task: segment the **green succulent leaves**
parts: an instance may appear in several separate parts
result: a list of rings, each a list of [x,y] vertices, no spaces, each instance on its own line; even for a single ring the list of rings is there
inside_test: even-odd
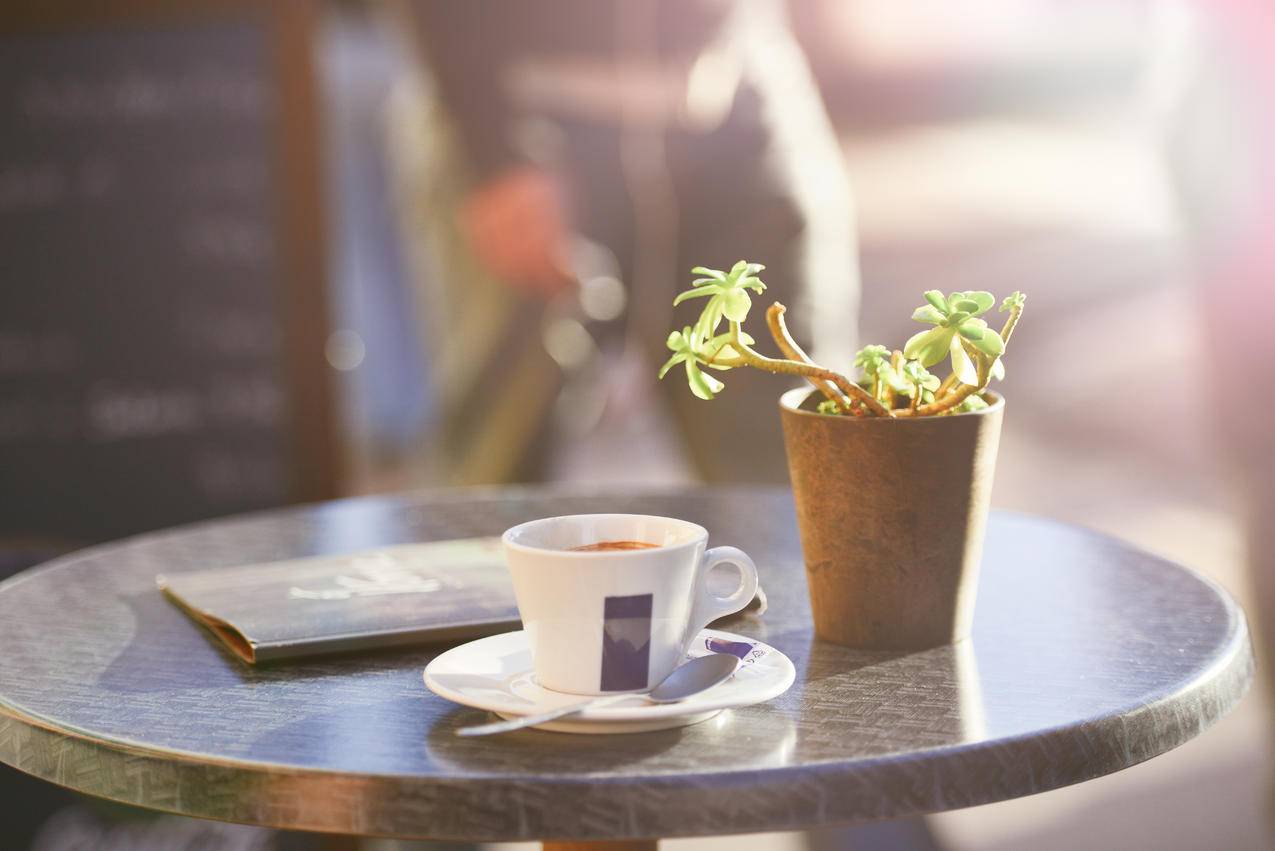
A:
[[[919,360],[905,360],[897,369],[892,360],[890,349],[881,345],[868,345],[856,354],[853,364],[864,374],[864,385],[879,400],[888,404],[892,394],[900,394],[914,399],[920,393],[923,401],[933,398],[933,394],[941,385],[940,380],[926,370]]]
[[[983,291],[954,292],[946,297],[936,289],[924,293],[927,304],[916,309],[912,315],[913,320],[937,326],[932,329],[920,332],[909,339],[902,350],[906,358],[919,361],[924,367],[930,367],[949,357],[958,380],[965,384],[976,385],[978,381],[977,369],[966,348],[967,344],[988,357],[997,358],[1004,352],[1004,343],[998,332],[988,326],[986,321],[977,317],[995,305],[995,298],[991,293]]]
[[[691,299],[708,298],[697,324],[671,333],[666,344],[674,353],[657,374],[661,380],[674,365],[684,362],[689,387],[696,397],[709,401],[725,387],[721,381],[701,370],[701,364],[719,370],[729,369],[739,353],[732,348],[730,333],[715,334],[724,317],[732,323],[743,323],[751,307],[750,290],[761,294],[765,289],[765,284],[755,276],[764,269],[764,265],[740,260],[728,272],[697,266],[691,272],[699,277],[693,281],[693,288],[679,294],[674,301],[674,306]],[[755,341],[741,330],[738,337],[741,345],[752,345]]]
[[[724,388],[724,384],[713,376],[702,371],[701,364],[720,370],[730,369],[732,365],[729,361],[738,355],[732,348],[729,334],[719,335],[704,341],[698,325],[684,327],[682,331],[671,332],[665,344],[674,353],[659,370],[658,378],[662,379],[677,364],[684,363],[688,384],[693,394],[701,399],[710,400]],[[752,345],[755,341],[747,334],[740,331],[739,338],[743,345]]]
[[[684,363],[688,384],[692,392],[697,397],[709,401],[724,387],[723,383],[700,369],[698,355],[702,349],[702,341],[697,330],[687,326],[683,330],[671,332],[665,344],[673,353],[672,357],[662,366],[657,377],[662,379],[672,367],[680,363]]]
[[[869,376],[877,375],[885,368],[889,366],[891,353],[888,347],[880,345],[868,345],[856,353],[853,364]]]
[[[728,272],[697,266],[691,272],[700,276],[693,281],[693,288],[679,294],[674,301],[674,307],[690,299],[705,297],[709,299],[703,310],[698,326],[706,337],[715,332],[723,317],[732,322],[741,323],[745,320],[751,307],[749,289],[760,294],[765,291],[765,284],[755,276],[765,268],[762,264],[752,263],[740,260]]]
[[[866,387],[879,400],[883,398],[885,388],[891,388],[901,392],[900,380],[891,366],[891,352],[887,347],[879,345],[869,345],[857,352],[852,364],[861,370],[866,380]]]
[[[919,361],[909,360],[903,365],[902,372],[909,386],[908,396],[914,396],[919,392],[923,393],[927,391],[932,393],[940,388],[941,382],[939,378],[929,373]]]

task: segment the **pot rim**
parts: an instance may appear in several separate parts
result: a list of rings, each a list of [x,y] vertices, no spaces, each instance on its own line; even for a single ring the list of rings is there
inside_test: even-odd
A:
[[[809,386],[802,386],[785,391],[778,400],[780,411],[803,417],[830,418],[861,424],[876,422],[890,422],[905,423],[928,422],[941,419],[982,416],[1002,411],[1005,405],[1005,397],[998,392],[990,389],[983,392],[983,397],[991,397],[988,407],[980,410],[954,414],[949,417],[926,416],[922,417],[859,417],[835,416],[801,409],[800,405],[813,393],[818,392],[816,388]]]

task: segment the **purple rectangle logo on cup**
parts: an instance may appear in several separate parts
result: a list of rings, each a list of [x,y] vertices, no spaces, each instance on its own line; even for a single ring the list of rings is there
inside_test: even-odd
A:
[[[734,655],[743,660],[747,659],[755,644],[748,642],[733,641],[715,636],[710,636],[705,641],[705,646],[710,652]]]
[[[610,596],[605,598],[600,686],[601,691],[627,691],[647,688],[649,664],[653,594]]]

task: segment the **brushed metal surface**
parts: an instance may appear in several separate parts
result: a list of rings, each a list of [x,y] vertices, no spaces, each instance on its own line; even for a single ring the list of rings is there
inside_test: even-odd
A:
[[[91,794],[162,810],[248,823],[333,832],[478,840],[632,838],[777,830],[958,808],[1039,792],[1115,771],[1167,751],[1203,731],[1240,700],[1252,676],[1252,660],[1244,615],[1225,592],[1190,571],[1102,536],[1040,519],[994,513],[989,525],[973,638],[961,645],[908,654],[858,651],[813,640],[790,492],[777,489],[731,489],[627,495],[508,489],[424,493],[343,501],[146,535],[65,557],[0,585],[0,760],[39,777]],[[731,618],[728,628],[766,641],[794,659],[799,679],[785,696],[689,728],[622,736],[575,736],[528,730],[495,739],[460,739],[454,729],[487,720],[483,713],[450,704],[424,690],[419,672],[440,648],[414,648],[250,668],[229,653],[154,590],[154,574],[346,551],[401,542],[487,535],[533,517],[591,511],[654,513],[683,517],[708,527],[712,544],[736,544],[754,556],[770,599],[768,613]]]

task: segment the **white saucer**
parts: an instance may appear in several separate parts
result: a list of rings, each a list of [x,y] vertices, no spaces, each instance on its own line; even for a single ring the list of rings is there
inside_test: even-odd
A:
[[[714,652],[734,652],[742,657],[740,668],[729,681],[678,703],[658,705],[646,702],[641,694],[633,694],[631,703],[626,701],[541,725],[536,728],[573,733],[621,733],[657,730],[699,723],[728,708],[744,706],[769,700],[785,692],[795,680],[795,666],[782,652],[756,640],[707,628],[697,636],[688,655],[692,658]],[[530,649],[523,630],[479,639],[447,651],[432,660],[423,673],[426,686],[435,694],[462,705],[488,710],[506,719],[542,712],[589,698],[544,689],[535,682]]]

